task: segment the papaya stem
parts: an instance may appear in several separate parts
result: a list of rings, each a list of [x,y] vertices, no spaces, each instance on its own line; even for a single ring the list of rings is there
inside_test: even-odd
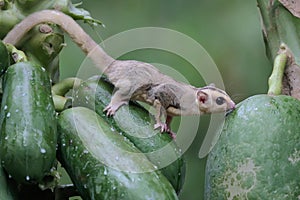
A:
[[[63,80],[52,86],[52,94],[63,96],[70,90],[74,88],[77,88],[83,81],[81,79],[74,77],[70,77],[72,78],[67,78]]]
[[[14,46],[10,44],[7,43],[5,44],[7,49],[15,63],[28,61],[27,57],[23,51],[19,50]]]
[[[61,96],[54,94],[52,94],[53,101],[54,103],[55,111],[60,112],[66,109],[67,108],[71,107],[72,103],[72,100],[69,98]]]
[[[273,66],[273,70],[270,77],[269,78],[268,83],[269,87],[268,92],[269,95],[280,95],[282,91],[282,83],[284,72],[288,57],[286,51],[284,51],[280,53],[275,57]]]
[[[299,23],[299,19],[292,14],[281,2],[287,2],[291,3],[290,1],[266,0],[257,0],[257,4],[261,15],[262,27],[266,50],[267,55],[270,61],[273,62],[277,59],[274,58],[278,55],[278,49],[283,42],[287,50],[288,60],[285,67],[285,73],[283,77],[282,84],[282,94],[289,95],[294,97],[300,100],[300,54]],[[273,93],[272,88],[270,93]]]

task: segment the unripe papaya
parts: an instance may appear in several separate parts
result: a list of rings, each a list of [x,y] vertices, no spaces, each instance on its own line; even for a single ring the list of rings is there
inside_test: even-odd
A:
[[[205,199],[290,199],[299,199],[300,195],[300,105],[300,101],[289,96],[279,95],[280,96],[257,95],[245,100],[237,105],[237,109],[227,117],[219,139],[216,145],[208,157],[206,171]]]
[[[59,114],[58,121],[59,138],[58,141],[58,156],[62,164],[68,173],[83,199],[90,200],[112,199],[117,200],[174,200],[178,199],[174,189],[167,179],[156,168],[147,158],[144,154],[139,151],[129,140],[112,129],[107,122],[93,111],[87,108],[81,107],[67,109]]]
[[[4,87],[1,105],[0,120],[0,150],[1,164],[9,175],[19,183],[40,183],[45,176],[50,174],[52,168],[56,161],[57,128],[56,119],[56,115],[51,94],[51,87],[49,77],[44,68],[38,65],[35,65],[29,62],[19,62],[9,67],[4,76]]]
[[[74,94],[73,102],[73,106],[81,106],[96,110],[94,111],[105,120],[115,129],[130,140],[141,151],[147,156],[149,160],[155,164],[163,173],[173,186],[177,193],[181,191],[184,183],[185,177],[186,164],[182,155],[182,153],[173,140],[168,134],[161,134],[156,130],[153,129],[153,125],[151,122],[151,118],[147,110],[137,104],[131,102],[129,106],[124,106],[120,108],[114,117],[108,118],[102,111],[109,102],[111,98],[111,94],[113,90],[113,86],[102,78],[98,76],[94,76],[83,82]]]

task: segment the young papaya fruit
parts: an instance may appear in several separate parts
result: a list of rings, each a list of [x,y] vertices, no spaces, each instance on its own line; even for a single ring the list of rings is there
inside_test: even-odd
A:
[[[249,98],[238,104],[236,110],[227,117],[218,142],[212,150],[208,157],[206,169],[206,178],[205,199],[298,199],[300,196],[300,134],[300,101],[292,97],[281,95],[277,96],[257,95]]]
[[[83,199],[97,200],[102,199],[120,199],[150,200],[150,199],[169,200],[178,199],[174,189],[167,179],[163,176],[147,158],[144,154],[139,151],[129,140],[115,131],[96,113],[88,108],[80,107],[65,110],[61,112],[58,118],[58,129],[59,135],[58,144],[58,158],[68,173]]]
[[[170,182],[178,193],[180,192],[183,186],[184,182],[186,166],[180,150],[176,145],[172,138],[167,134],[162,134],[158,131],[153,129],[153,120],[148,111],[141,106],[137,104],[130,102],[129,106],[122,106],[113,117],[107,117],[103,111],[103,109],[109,104],[114,86],[99,76],[94,76],[82,83],[73,94],[73,106],[83,106],[94,110],[105,120],[110,124],[112,128],[117,130],[120,133],[128,138],[141,151],[147,156],[149,160],[157,166]]]
[[[1,133],[0,142],[0,156],[2,165],[10,176],[18,182],[23,183],[36,183],[41,181],[50,171],[55,162],[56,155],[57,133],[57,128],[56,115],[51,94],[51,85],[48,74],[41,66],[33,64],[29,62],[19,62],[9,67],[4,76],[4,84],[0,115],[0,129]]]

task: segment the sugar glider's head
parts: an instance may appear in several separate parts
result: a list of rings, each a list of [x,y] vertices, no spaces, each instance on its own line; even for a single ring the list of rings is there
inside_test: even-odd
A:
[[[199,109],[201,113],[213,113],[226,112],[230,112],[235,109],[235,103],[234,103],[226,92],[212,85],[209,85],[209,86],[198,88],[197,93],[197,100],[196,100],[199,106]]]

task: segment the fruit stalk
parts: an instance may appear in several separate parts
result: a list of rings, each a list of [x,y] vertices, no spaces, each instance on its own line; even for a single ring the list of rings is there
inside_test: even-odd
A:
[[[300,37],[299,39],[300,24],[299,19],[291,13],[277,0],[257,0],[258,6],[260,11],[262,23],[262,29],[265,42],[267,55],[272,63],[275,62],[275,58],[278,54],[278,49],[280,49],[281,44],[285,44],[288,50],[289,48],[288,55],[287,65],[284,73],[285,73],[283,80],[283,88],[282,93],[288,95],[292,96],[300,100],[300,59]]]
[[[10,44],[6,44],[6,47],[10,55],[15,63],[21,62],[25,62],[29,60],[28,59],[24,52],[20,50],[19,50],[12,45]]]
[[[20,49],[25,51],[29,61],[36,63],[44,67],[50,75],[52,82],[56,83],[59,79],[59,55],[64,45],[65,47],[64,40],[64,36],[62,32],[58,26],[54,24],[40,24],[32,29],[26,36],[22,41],[20,45]]]
[[[273,70],[271,76],[270,76],[268,81],[269,87],[268,94],[271,95],[280,95],[282,91],[282,81],[284,73],[284,71],[288,57],[286,53],[284,52],[282,52],[275,57],[274,61]]]
[[[73,88],[77,88],[82,82],[82,80],[78,78],[74,77],[70,77],[72,78],[67,78],[63,80],[52,86],[52,93],[56,95],[64,96],[67,92]]]

